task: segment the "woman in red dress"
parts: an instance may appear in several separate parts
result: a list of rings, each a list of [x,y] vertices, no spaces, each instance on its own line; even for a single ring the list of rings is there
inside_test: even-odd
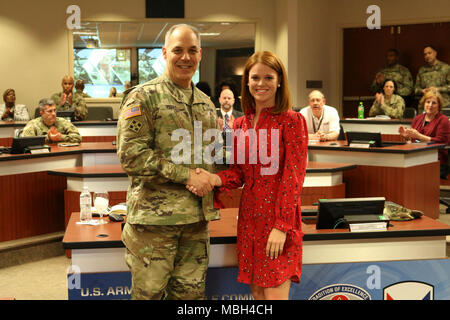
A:
[[[254,53],[246,63],[242,83],[242,105],[245,116],[234,120],[234,161],[227,170],[212,175],[213,185],[220,187],[219,192],[244,186],[241,198],[238,221],[237,240],[237,249],[239,268],[238,281],[249,284],[254,298],[271,300],[280,299],[288,299],[291,281],[299,283],[301,274],[302,240],[300,200],[307,162],[308,133],[305,120],[301,114],[291,110],[291,100],[287,82],[286,71],[279,58],[272,53],[266,51]]]

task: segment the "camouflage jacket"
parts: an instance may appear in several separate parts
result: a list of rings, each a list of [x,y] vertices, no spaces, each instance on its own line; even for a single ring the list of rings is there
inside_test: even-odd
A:
[[[405,103],[403,98],[399,95],[393,94],[389,100],[385,100],[383,104],[380,104],[375,100],[369,112],[369,116],[372,117],[378,115],[386,115],[390,117],[395,119],[399,119],[403,118],[403,115],[405,107]]]
[[[422,90],[432,86],[437,87],[444,100],[444,107],[450,105],[450,66],[443,62],[439,61],[433,66],[425,65],[420,68],[417,75],[415,86],[415,94],[418,96],[422,96]]]
[[[55,93],[51,98],[55,102],[57,109],[57,111],[65,111],[74,110],[75,112],[74,116],[76,120],[80,121],[88,119],[87,118],[88,110],[84,99],[81,95],[77,94],[73,94],[72,97],[72,105],[71,105],[67,102],[62,106],[60,106],[61,96],[62,98],[62,92],[58,93]]]
[[[181,89],[171,81],[167,75],[162,76],[126,91],[121,105],[118,122],[118,155],[120,163],[129,177],[130,183],[127,196],[127,221],[132,224],[163,225],[189,224],[205,220],[214,220],[219,218],[219,211],[213,207],[213,196],[212,192],[202,198],[195,196],[184,187],[189,175],[189,169],[199,167],[211,172],[215,171],[215,164],[207,164],[203,161],[194,161],[194,155],[201,156],[206,147],[212,141],[195,141],[194,132],[194,120],[202,125],[201,134],[210,129],[218,129],[217,115],[214,106],[208,97],[193,85],[193,99],[191,103]],[[184,137],[172,138],[184,130],[184,136],[190,136],[193,143],[189,143],[190,159],[188,153],[188,163],[176,164],[172,157],[172,152]],[[199,149],[194,150],[194,146]]]
[[[405,67],[399,64],[394,65],[396,66],[390,67],[386,66],[379,71],[380,74],[381,72],[386,79],[391,79],[395,81],[397,85],[397,94],[402,96],[406,96],[410,95],[413,89],[413,81],[412,76],[409,70]],[[382,84],[378,84],[375,78],[371,86],[373,93],[379,92],[383,92]]]
[[[62,118],[57,117],[54,125],[58,131],[62,134],[62,142],[81,143],[81,137],[77,129],[71,122],[66,120]],[[35,136],[46,135],[52,126],[47,126],[43,121],[42,116],[37,118],[29,121],[22,131],[22,136]],[[49,141],[47,136],[46,143],[52,143],[52,141]]]

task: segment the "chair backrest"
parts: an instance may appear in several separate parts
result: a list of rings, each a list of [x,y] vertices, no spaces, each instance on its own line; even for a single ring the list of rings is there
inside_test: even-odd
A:
[[[403,118],[408,119],[410,119],[414,118],[417,114],[417,112],[415,108],[410,107],[406,107],[404,111],[404,113]]]
[[[40,117],[40,108],[38,107],[35,109],[34,118],[36,118]]]
[[[110,106],[98,106],[94,107],[88,107],[88,113],[86,121],[87,120],[104,120],[108,118],[113,120],[113,108]]]
[[[23,129],[24,128],[18,128],[20,129],[15,129],[14,133],[14,137],[16,138],[18,137],[22,137]]]
[[[450,108],[443,108],[441,112],[448,117],[450,117]]]
[[[342,125],[340,125],[340,132],[338,137],[337,140],[346,140],[346,136]]]

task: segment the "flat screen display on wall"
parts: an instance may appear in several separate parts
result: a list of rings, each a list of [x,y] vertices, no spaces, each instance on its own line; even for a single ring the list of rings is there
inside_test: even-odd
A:
[[[74,80],[82,79],[85,84],[84,92],[94,98],[108,97],[112,87],[115,87],[118,93],[123,91],[125,81],[130,81],[131,77],[130,49],[112,49],[84,48],[80,49],[74,48]]]

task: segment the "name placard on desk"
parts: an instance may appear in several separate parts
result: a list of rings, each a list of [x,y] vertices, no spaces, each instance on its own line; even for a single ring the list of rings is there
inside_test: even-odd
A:
[[[383,231],[387,231],[387,222],[383,221],[384,222],[379,222],[359,223],[353,223],[349,224],[350,233],[351,232],[372,232]]]
[[[33,154],[38,154],[49,153],[50,151],[48,147],[44,148],[34,149],[30,149],[30,153]]]
[[[370,144],[360,143],[351,143],[350,142],[349,147],[360,148],[364,148],[368,149],[370,146]]]

